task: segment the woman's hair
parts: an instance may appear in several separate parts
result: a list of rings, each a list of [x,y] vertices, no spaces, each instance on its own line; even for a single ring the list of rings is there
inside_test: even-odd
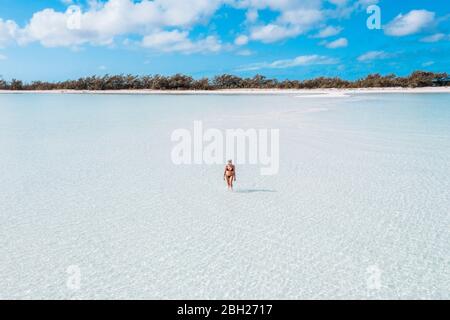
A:
[[[232,163],[232,160],[228,160],[228,163]]]

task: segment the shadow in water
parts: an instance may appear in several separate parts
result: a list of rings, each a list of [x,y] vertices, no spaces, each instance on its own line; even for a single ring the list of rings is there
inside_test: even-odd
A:
[[[276,190],[262,189],[235,189],[234,192],[237,193],[258,193],[263,192],[272,193],[277,192]]]

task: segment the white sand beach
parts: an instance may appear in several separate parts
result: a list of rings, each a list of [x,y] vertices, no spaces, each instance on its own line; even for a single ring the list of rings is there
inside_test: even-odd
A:
[[[8,94],[15,93],[20,94],[24,93],[57,94],[158,94],[185,95],[225,95],[229,94],[233,95],[238,94],[246,95],[250,94],[273,95],[279,94],[283,95],[288,94],[292,94],[311,95],[311,97],[319,97],[323,95],[330,97],[341,97],[350,94],[383,93],[450,93],[450,87],[433,87],[411,88],[402,88],[370,88],[348,89],[261,89],[237,89],[215,90],[149,90],[145,89],[135,90],[27,90],[0,90],[0,94]]]

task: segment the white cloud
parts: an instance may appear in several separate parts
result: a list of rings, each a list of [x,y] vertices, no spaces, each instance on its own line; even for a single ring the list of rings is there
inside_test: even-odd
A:
[[[303,27],[301,28],[306,29],[321,21],[324,17],[322,11],[318,9],[297,9],[293,10],[283,11],[281,15],[278,19],[279,23],[291,24],[293,25]]]
[[[69,7],[64,11],[57,11],[50,8],[35,12],[30,20],[23,28],[19,28],[15,22],[8,21],[8,32],[5,32],[5,23],[0,24],[0,45],[12,39],[23,45],[34,42],[38,42],[45,47],[69,47],[76,48],[86,44],[97,45],[112,45],[117,37],[131,34],[145,36],[145,42],[148,47],[150,42],[147,35],[162,31],[170,32],[177,30],[188,31],[195,25],[207,22],[221,5],[230,4],[237,8],[246,10],[250,34],[236,39],[236,45],[244,45],[250,39],[268,43],[298,36],[308,31],[325,18],[321,9],[323,0],[193,0],[186,1],[172,0],[142,0],[138,2],[131,0],[110,0],[104,1],[90,0],[86,9],[71,5],[76,2],[63,0]],[[278,12],[278,16],[274,21],[257,25],[259,9],[268,9]],[[184,47],[191,51],[194,45],[190,39],[184,39],[182,43],[177,43],[176,48]],[[216,37],[206,37],[205,41],[212,44]],[[216,48],[215,44],[204,45],[208,48]],[[168,47],[163,47],[161,51],[167,51]]]
[[[250,39],[266,43],[270,43],[290,38],[296,37],[309,31],[319,23],[325,19],[324,13],[322,7],[324,0],[228,0],[227,2],[236,8],[247,10],[247,23],[249,26],[249,35]],[[277,18],[267,22],[257,24],[258,16],[258,10],[270,10],[277,14]]]
[[[380,0],[352,0],[348,1],[340,0],[327,0],[333,3],[337,6],[332,9],[326,9],[325,11],[328,18],[342,19],[346,19],[350,17],[354,13],[358,11],[364,11],[369,5],[377,4]]]
[[[315,55],[302,55],[304,56],[299,56],[293,59],[276,60],[270,63],[265,62],[248,65],[238,69],[237,71],[251,71],[263,69],[282,69],[302,66],[321,65],[336,64],[340,62],[337,59],[325,56]]]
[[[269,25],[255,27],[251,30],[250,37],[251,39],[260,41],[266,43],[270,43],[289,38],[297,36],[300,32],[299,28],[295,27],[289,27],[281,26],[274,24],[267,24]]]
[[[334,41],[329,42],[325,42],[323,43],[327,48],[334,49],[338,48],[347,47],[348,45],[348,40],[345,38],[340,38]]]
[[[6,56],[2,54],[0,54],[0,60],[7,60],[7,56]]]
[[[295,10],[290,10],[282,12],[282,13],[275,22],[266,25],[253,27],[250,34],[251,39],[260,41],[266,43],[270,43],[286,39],[295,37],[308,31],[316,24],[323,20],[323,15],[320,10],[300,9]]]
[[[431,43],[438,42],[445,39],[449,38],[450,40],[450,36],[448,36],[442,33],[438,33],[433,35],[427,36],[425,37],[420,40],[422,42],[426,42]]]
[[[235,40],[234,43],[239,46],[246,45],[248,42],[249,41],[248,36],[244,35],[242,35],[238,36]]]
[[[387,53],[383,51],[370,51],[358,57],[358,61],[363,62],[369,62],[373,60],[387,59],[388,58],[392,57],[392,54]]]
[[[400,14],[385,27],[385,34],[392,36],[405,36],[417,33],[422,31],[428,27],[433,24],[435,17],[435,13],[425,10],[413,10],[408,13],[404,15]]]
[[[17,24],[13,21],[11,20],[7,20],[5,21],[0,18],[0,48],[7,45],[8,44],[14,40],[17,35],[19,28]]]
[[[325,38],[337,35],[344,29],[340,27],[328,26],[327,27],[321,30],[316,34],[312,37],[315,38]]]
[[[241,46],[247,44],[249,40],[253,40],[270,43],[296,37],[324,25],[324,21],[332,16],[331,12],[353,7],[362,0],[355,2],[348,0],[188,0],[87,0],[87,5],[82,8],[73,5],[81,2],[70,0],[59,0],[68,7],[65,12],[49,8],[34,13],[29,21],[21,28],[13,21],[0,21],[0,47],[15,41],[22,45],[37,42],[46,47],[68,47],[76,49],[84,45],[113,45],[118,37],[137,36],[143,37],[142,44],[157,51],[157,39],[153,42],[149,36],[167,37],[166,41],[177,41],[174,49],[170,49],[165,43],[161,43],[161,51],[174,51],[181,52],[186,47],[186,52],[213,51],[225,47],[216,36],[207,36],[199,40],[189,39],[189,31],[198,24],[206,24],[220,7],[227,5],[246,12],[246,18],[242,35],[235,39],[235,46]],[[343,28],[329,26],[319,32],[316,37],[323,38],[337,35]],[[259,20],[259,10],[269,10],[277,17],[269,21]],[[329,3],[334,5],[331,9]],[[328,1],[328,7],[324,8]]]
[[[178,52],[190,54],[190,53],[209,52],[217,52],[221,50],[223,46],[216,36],[208,36],[202,39],[195,41],[190,40],[188,36],[189,35],[187,31],[171,30],[173,31],[163,31],[161,30],[145,36],[142,41],[142,46],[148,48],[164,52]]]
[[[93,1],[86,11],[82,11],[72,6],[68,8],[66,12],[59,12],[52,9],[46,9],[35,13],[23,30],[22,36],[18,39],[20,43],[27,43],[36,41],[47,47],[68,46],[78,46],[87,43],[97,45],[111,44],[116,36],[132,33],[144,35],[154,30],[166,27],[188,28],[195,24],[207,20],[216,10],[222,0],[193,0],[187,1],[165,0],[144,0],[137,2],[130,0],[110,0],[105,2]]]
[[[378,2],[377,0],[185,0],[87,0],[88,5],[81,9],[72,5],[82,1],[59,0],[68,6],[67,11],[57,11],[53,9],[45,9],[34,13],[31,19],[21,28],[13,21],[0,20],[0,47],[8,45],[14,41],[22,45],[35,42],[47,47],[62,47],[79,48],[84,45],[113,45],[118,40],[130,36],[134,41],[145,47],[166,52],[216,52],[232,45],[225,44],[215,35],[207,35],[197,39],[192,39],[190,31],[199,24],[206,25],[220,7],[227,5],[240,10],[245,10],[246,16],[245,23],[241,24],[246,29],[233,41],[236,47],[246,45],[250,40],[271,43],[297,37],[303,34],[316,32],[313,38],[326,38],[337,35],[343,30],[339,26],[326,26],[326,20],[337,17],[345,12],[353,12],[362,6]],[[400,15],[386,26],[386,34],[399,36],[420,32],[433,22],[435,13],[424,10],[414,10],[404,15]],[[335,41],[323,43],[330,48],[344,47],[348,45],[347,39],[341,38]],[[270,10],[276,18],[264,21],[259,16],[260,10]]]

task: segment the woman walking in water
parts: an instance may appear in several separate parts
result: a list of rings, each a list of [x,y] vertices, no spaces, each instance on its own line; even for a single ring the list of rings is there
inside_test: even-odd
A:
[[[233,182],[237,180],[236,179],[235,167],[232,163],[232,160],[229,160],[225,168],[224,175],[224,180],[226,180],[228,188],[229,189],[233,190]]]

